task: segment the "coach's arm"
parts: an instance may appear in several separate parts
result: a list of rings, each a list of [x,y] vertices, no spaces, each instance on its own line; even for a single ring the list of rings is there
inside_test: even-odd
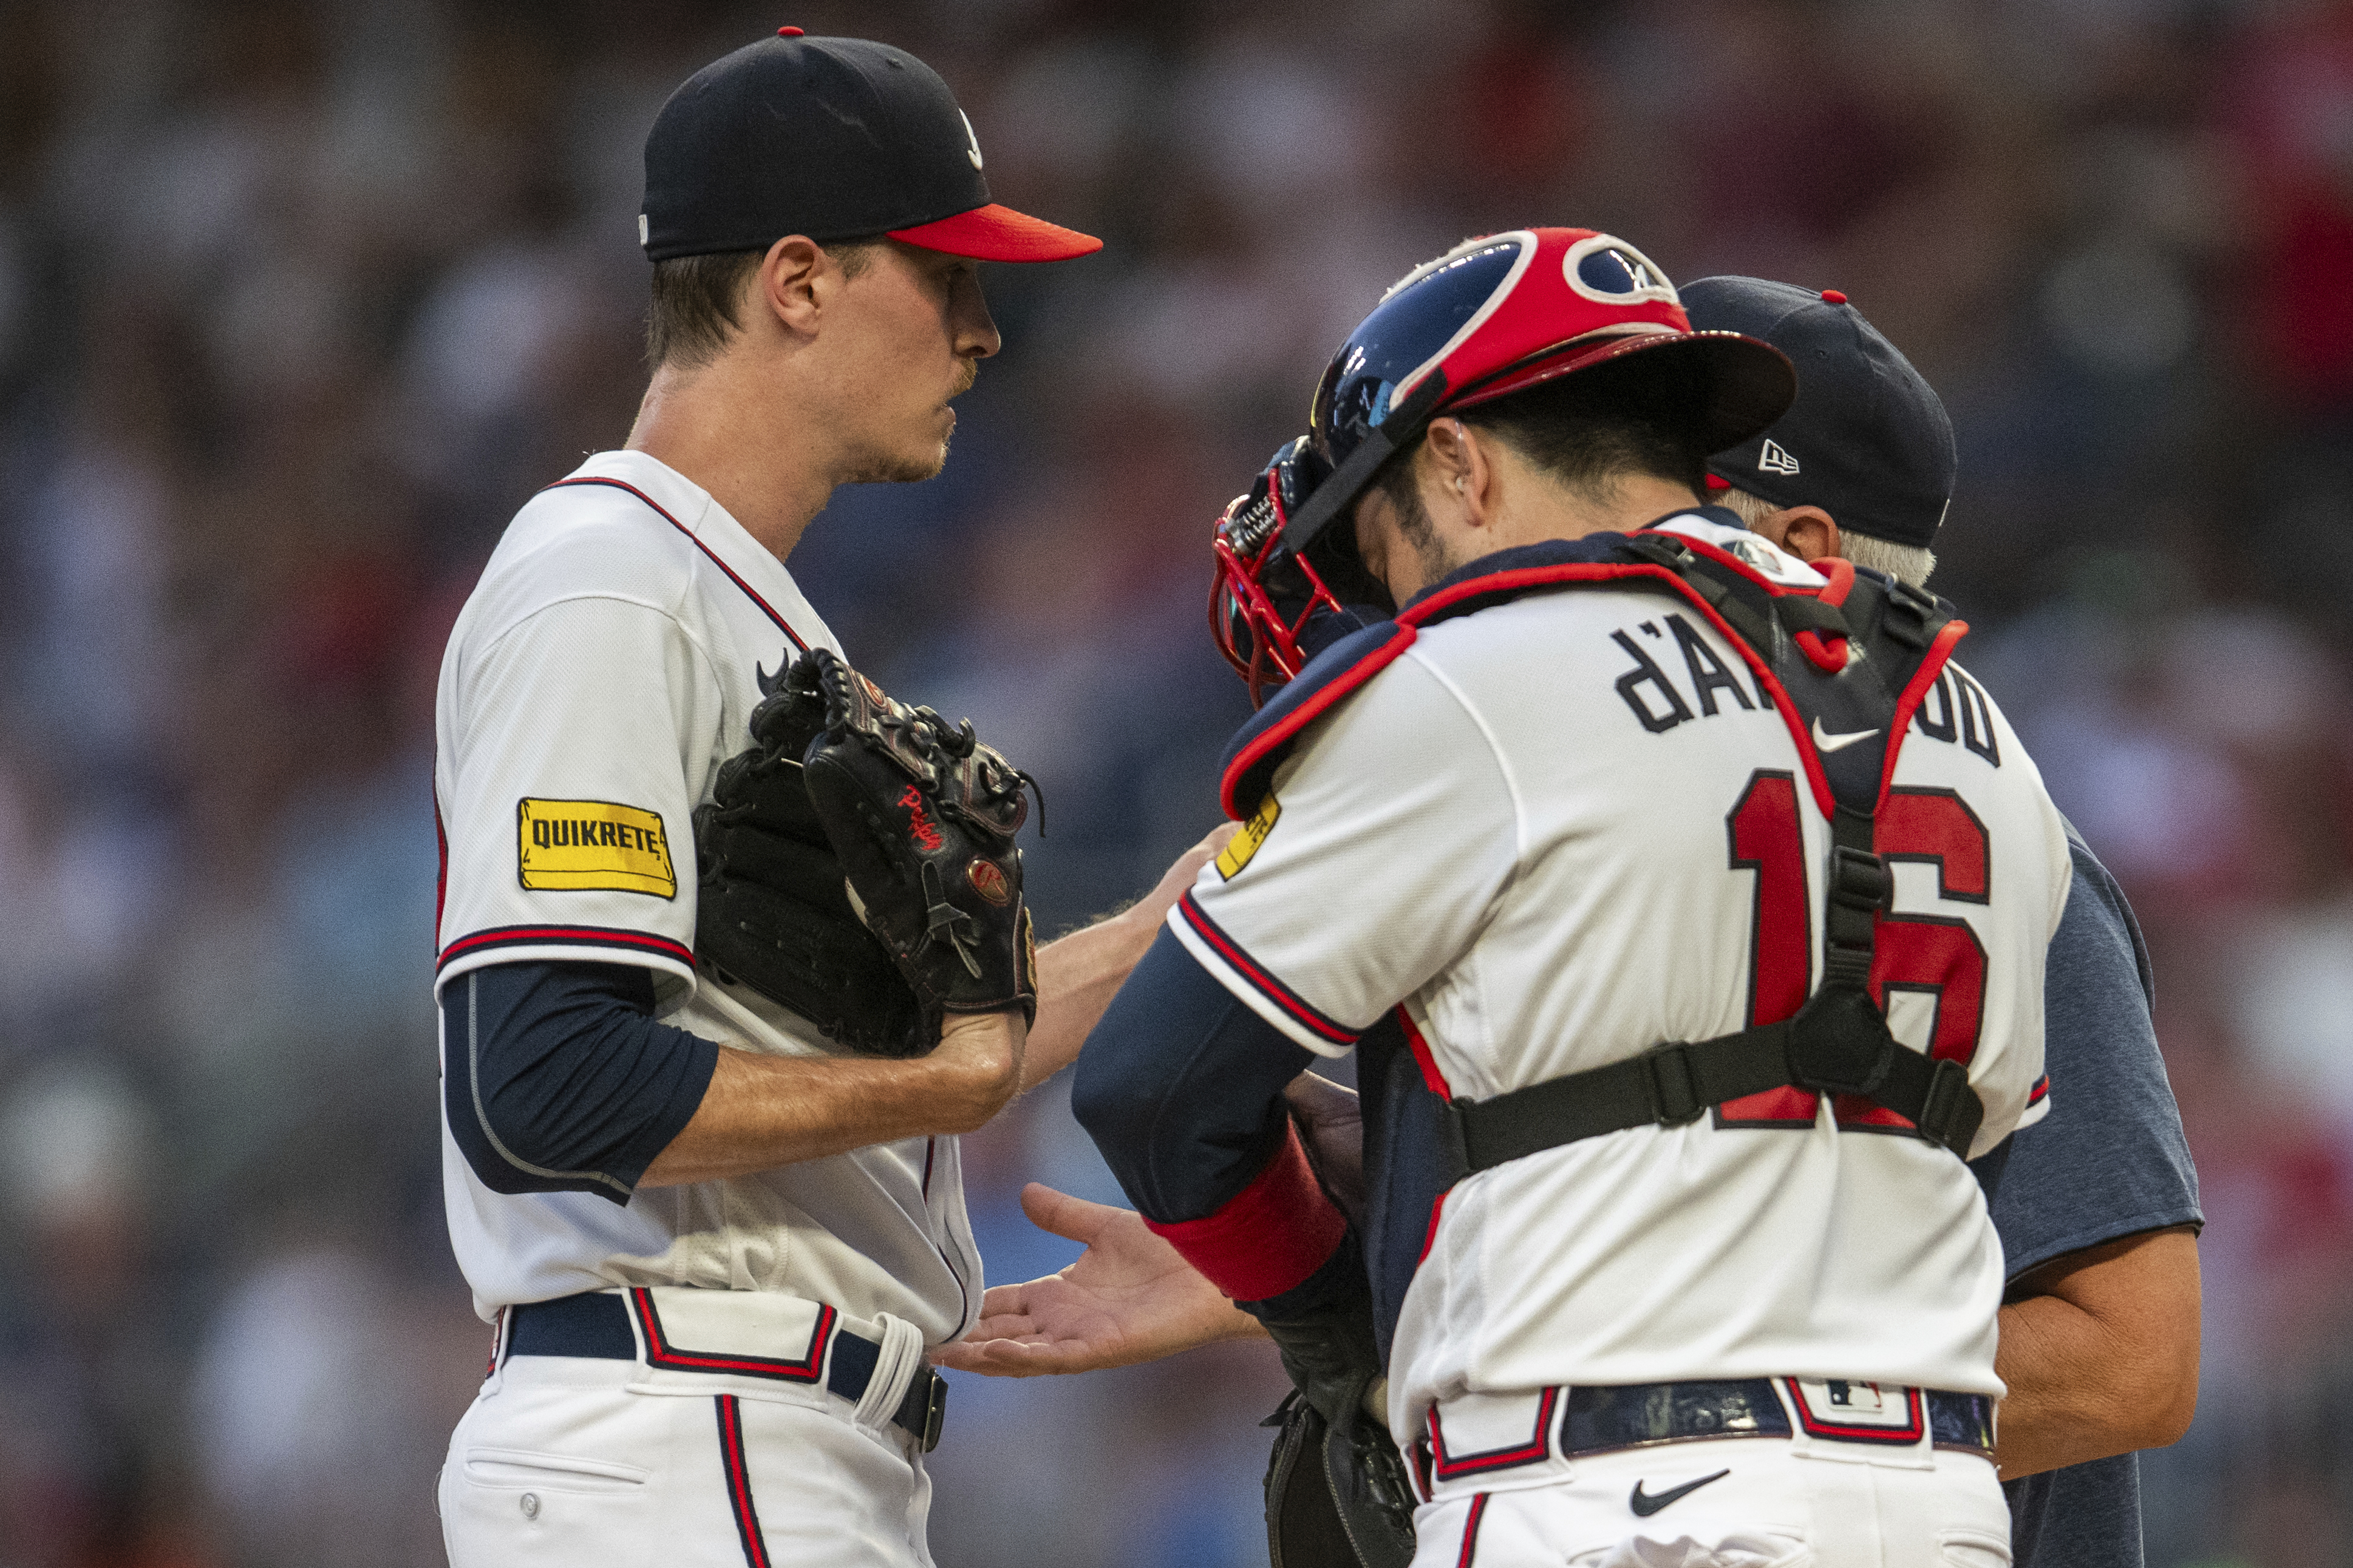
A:
[[[2187,1431],[2197,1400],[2201,1290],[2195,1235],[2183,1226],[2126,1237],[2053,1259],[2014,1281],[2000,1317],[2000,1337],[1995,1369],[2010,1389],[2000,1408],[1996,1458],[2003,1480],[2175,1442]]]

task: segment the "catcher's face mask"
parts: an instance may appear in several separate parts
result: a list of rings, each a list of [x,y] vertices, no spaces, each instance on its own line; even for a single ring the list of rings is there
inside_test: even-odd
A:
[[[1294,677],[1306,661],[1300,640],[1308,622],[1320,613],[1340,613],[1342,605],[1311,562],[1286,543],[1287,525],[1295,505],[1329,473],[1303,437],[1279,450],[1248,492],[1230,502],[1215,529],[1209,618],[1212,635],[1222,654],[1250,685],[1253,706],[1262,703],[1264,691]]]
[[[1345,517],[1385,461],[1419,437],[1429,421],[1630,353],[1670,355],[1700,367],[1688,416],[1706,452],[1735,445],[1766,429],[1795,398],[1795,373],[1778,350],[1736,332],[1694,332],[1671,281],[1648,258],[1616,237],[1586,229],[1536,227],[1471,240],[1407,275],[1351,334],[1329,363],[1314,397],[1309,435],[1281,451],[1251,491],[1230,504],[1217,528],[1210,620],[1221,651],[1251,685],[1253,700],[1302,668],[1301,633],[1318,612],[1341,608],[1307,552],[1324,529]]]

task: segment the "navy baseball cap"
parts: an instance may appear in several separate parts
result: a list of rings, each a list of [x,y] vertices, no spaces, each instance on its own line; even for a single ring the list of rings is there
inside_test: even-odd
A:
[[[1938,395],[1899,351],[1838,290],[1815,291],[1748,277],[1713,277],[1683,286],[1681,296],[1694,330],[1738,332],[1765,342],[1785,353],[1799,373],[1796,401],[1767,431],[1709,458],[1708,470],[1718,479],[1781,507],[1812,505],[1828,511],[1841,528],[1898,544],[1928,547],[1942,522],[1954,488],[1957,461],[1952,426]]]
[[[640,243],[651,261],[705,253],[764,249],[788,233],[822,243],[884,235],[922,247],[986,260],[1045,262],[1100,250],[1102,240],[991,203],[977,138],[944,81],[921,60],[891,46],[864,39],[807,37],[787,26],[702,68],[674,92],[660,110],[645,143],[646,192],[639,222]]]

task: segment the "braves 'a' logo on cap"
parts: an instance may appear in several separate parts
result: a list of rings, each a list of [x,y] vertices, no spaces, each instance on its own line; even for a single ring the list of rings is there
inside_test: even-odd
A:
[[[1799,461],[1786,449],[1768,437],[1765,442],[1759,456],[1757,467],[1760,470],[1786,475],[1794,475],[1801,472]]]
[[[968,146],[967,155],[972,165],[976,171],[984,168],[984,158],[977,143],[976,134],[973,129],[967,114],[960,110],[958,111],[967,132]]]

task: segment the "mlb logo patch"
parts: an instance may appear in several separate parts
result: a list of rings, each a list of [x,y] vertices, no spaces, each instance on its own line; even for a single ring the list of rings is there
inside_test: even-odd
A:
[[[1783,1379],[1803,1431],[1808,1435],[1850,1441],[1903,1446],[1917,1442],[1926,1431],[1925,1405],[1919,1389],[1864,1381]]]

